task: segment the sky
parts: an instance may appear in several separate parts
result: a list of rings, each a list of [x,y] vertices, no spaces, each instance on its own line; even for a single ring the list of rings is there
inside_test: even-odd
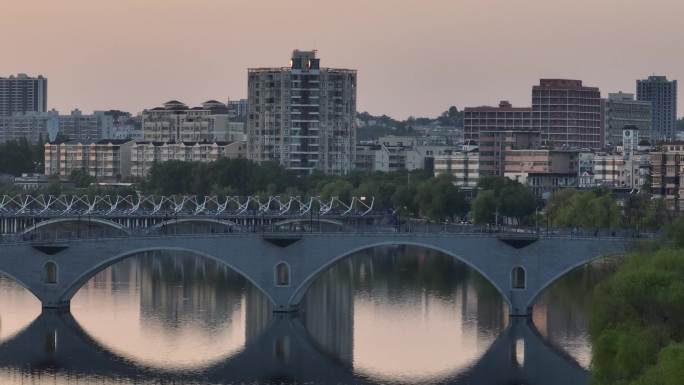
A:
[[[175,98],[193,106],[210,99],[224,100],[246,98],[246,68],[288,65],[292,49],[317,49],[322,66],[358,69],[358,110],[402,119],[411,116],[436,116],[452,104],[461,109],[466,106],[495,105],[503,99],[521,107],[530,105],[531,86],[541,78],[574,78],[601,89],[603,96],[616,91],[635,92],[635,80],[655,73],[684,81],[684,0],[297,0],[0,0],[2,12],[0,16],[0,76],[22,73],[49,77],[49,107],[65,112],[78,108],[87,112],[99,109],[118,109],[137,112]],[[679,98],[678,116],[684,115],[684,97]]]

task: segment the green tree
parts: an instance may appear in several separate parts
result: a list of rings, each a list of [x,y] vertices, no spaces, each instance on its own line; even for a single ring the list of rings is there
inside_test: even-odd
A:
[[[90,176],[86,170],[82,169],[74,169],[69,176],[69,180],[74,183],[75,186],[79,188],[85,188],[89,186],[95,182],[95,177]]]
[[[479,224],[494,223],[497,209],[497,201],[495,193],[493,190],[483,190],[478,193],[472,204],[472,210],[474,222]]]

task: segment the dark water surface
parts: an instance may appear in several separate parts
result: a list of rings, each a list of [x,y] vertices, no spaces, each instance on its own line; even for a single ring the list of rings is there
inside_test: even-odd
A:
[[[613,269],[609,263],[596,263],[573,272],[542,295],[535,307],[532,325],[520,320],[509,320],[505,303],[499,293],[477,273],[451,258],[432,251],[409,247],[386,247],[365,251],[345,260],[323,273],[307,293],[298,316],[273,315],[267,299],[242,277],[216,262],[181,253],[150,253],[132,257],[99,273],[78,292],[72,303],[71,313],[41,312],[40,304],[30,293],[7,278],[0,277],[0,384],[108,384],[341,383],[386,383],[529,384],[586,383],[591,350],[587,336],[587,320],[592,288]]]

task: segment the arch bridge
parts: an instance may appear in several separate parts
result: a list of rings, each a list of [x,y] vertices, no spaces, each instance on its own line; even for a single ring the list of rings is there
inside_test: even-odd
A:
[[[325,270],[335,263],[353,254],[368,248],[393,245],[410,245],[435,250],[457,259],[477,271],[497,289],[508,303],[510,316],[529,316],[535,300],[543,290],[568,272],[601,257],[624,254],[634,242],[632,238],[610,237],[566,237],[525,234],[433,233],[372,232],[260,233],[238,232],[227,234],[144,236],[129,235],[122,237],[43,242],[22,241],[3,244],[0,256],[0,271],[28,289],[40,300],[44,308],[68,308],[72,297],[95,274],[113,264],[133,255],[152,250],[168,250],[183,251],[206,257],[224,264],[242,275],[263,292],[271,301],[275,312],[295,312],[311,284]]]

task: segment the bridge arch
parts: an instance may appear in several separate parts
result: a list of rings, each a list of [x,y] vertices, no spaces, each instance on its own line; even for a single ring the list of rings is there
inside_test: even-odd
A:
[[[306,277],[302,282],[295,290],[290,298],[289,302],[291,306],[297,307],[310,287],[321,274],[330,268],[336,263],[364,250],[385,246],[413,246],[436,251],[451,257],[462,263],[477,272],[497,290],[509,307],[513,306],[507,293],[508,289],[498,285],[496,281],[482,270],[467,259],[448,250],[428,243],[398,240],[396,241],[384,241],[372,243],[355,248],[338,255]]]
[[[215,218],[189,217],[191,218],[179,218],[169,219],[158,223],[149,228],[153,230],[158,230],[168,226],[189,223],[214,224],[225,226],[227,228],[231,228],[240,227],[240,225],[233,221]]]
[[[599,254],[570,266],[554,276],[549,280],[545,282],[530,296],[527,304],[527,308],[531,310],[534,305],[541,294],[545,291],[551,286],[567,275],[571,272],[577,269],[590,264],[595,261],[606,258],[618,257],[619,256],[624,255],[624,253],[609,253],[605,254]]]
[[[126,227],[116,222],[106,219],[95,217],[65,217],[61,218],[54,218],[45,220],[37,223],[28,228],[24,229],[21,233],[23,235],[28,235],[38,230],[52,225],[65,224],[70,224],[74,223],[79,224],[99,224],[122,232],[125,234],[130,234],[130,230]]]
[[[103,270],[117,263],[126,259],[142,253],[154,251],[176,251],[185,252],[200,256],[226,266],[241,276],[257,288],[269,301],[275,309],[276,303],[270,293],[249,275],[244,272],[233,264],[225,260],[204,252],[189,248],[179,247],[153,246],[151,247],[140,248],[127,251],[104,260],[90,268],[71,283],[61,295],[60,302],[69,303],[73,297],[90,279]]]
[[[295,218],[287,219],[276,222],[273,223],[273,226],[277,227],[281,226],[299,224],[317,224],[327,224],[332,225],[340,229],[344,229],[345,224],[341,221],[325,218],[305,218]]]

